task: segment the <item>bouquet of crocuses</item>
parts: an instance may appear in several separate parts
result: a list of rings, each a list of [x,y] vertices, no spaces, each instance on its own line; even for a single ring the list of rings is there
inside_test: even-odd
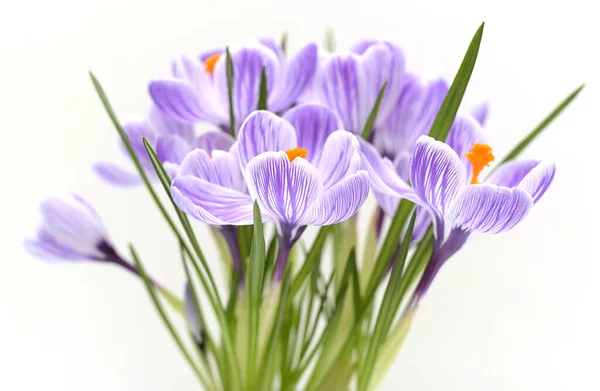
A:
[[[150,81],[148,88],[152,104],[146,115],[137,121],[120,122],[95,75],[90,77],[133,165],[129,170],[109,162],[96,163],[95,170],[105,181],[121,186],[144,185],[179,243],[180,251],[172,257],[180,261],[187,278],[181,299],[148,274],[132,244],[126,256],[115,248],[98,214],[77,194],[51,198],[42,203],[43,220],[36,236],[25,244],[38,257],[74,261],[82,260],[116,264],[142,278],[158,313],[205,390],[375,390],[398,353],[420,303],[442,266],[476,233],[496,234],[507,231],[523,220],[549,187],[555,174],[555,164],[544,160],[515,159],[580,92],[576,89],[504,158],[497,160],[482,131],[489,110],[486,102],[467,109],[459,107],[475,64],[483,32],[483,23],[475,34],[451,85],[441,79],[431,80],[406,72],[403,52],[392,42],[364,41],[345,51],[335,51],[331,34],[322,49],[311,43],[289,56],[286,39],[267,39],[173,59],[171,76]],[[219,250],[215,255],[202,252],[208,238],[197,238],[192,222],[196,220],[209,225]],[[186,319],[188,327],[181,331],[172,320],[175,315]],[[370,193],[377,202],[375,207],[362,208]],[[224,267],[224,281],[214,278],[217,267]],[[198,123],[209,124],[202,133],[196,130]]]

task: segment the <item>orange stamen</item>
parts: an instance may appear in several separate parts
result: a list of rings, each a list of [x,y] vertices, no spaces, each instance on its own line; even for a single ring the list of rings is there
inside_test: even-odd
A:
[[[204,60],[205,67],[205,71],[208,73],[212,75],[214,73],[214,69],[217,62],[221,56],[221,53],[215,53]]]
[[[488,166],[496,159],[492,153],[492,149],[489,145],[485,144],[475,144],[471,147],[471,151],[465,155],[472,165],[472,177],[471,184],[480,184],[478,177],[483,168]]]
[[[291,162],[298,157],[300,157],[306,159],[306,158],[308,154],[306,149],[297,147],[296,148],[285,151],[290,161]]]

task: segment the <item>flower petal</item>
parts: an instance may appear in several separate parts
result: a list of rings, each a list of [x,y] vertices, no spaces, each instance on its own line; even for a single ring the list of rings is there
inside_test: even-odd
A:
[[[338,130],[329,135],[325,142],[318,167],[322,180],[324,189],[327,189],[340,181],[348,175],[354,173],[361,168],[362,164],[358,140],[354,134],[343,130]]]
[[[341,123],[333,111],[323,106],[307,104],[298,106],[289,111],[282,117],[292,124],[296,131],[298,147],[306,149],[308,153],[307,161],[318,167],[323,148],[328,136],[338,129],[342,128]]]
[[[94,171],[104,180],[114,185],[121,186],[135,186],[141,184],[142,181],[138,174],[132,171],[128,171],[113,163],[109,162],[98,162],[93,167]]]
[[[543,195],[552,182],[555,174],[555,165],[551,162],[540,162],[537,166],[530,171],[519,184],[518,188],[522,189],[528,192],[533,199],[535,204]]]
[[[464,166],[455,152],[449,145],[435,140],[427,136],[421,136],[418,140],[412,156],[411,164],[410,177],[412,185],[417,195],[425,202],[436,210],[443,214],[448,206],[452,201],[461,187],[465,186],[466,182],[466,174]]]
[[[369,192],[368,175],[366,171],[362,170],[345,178],[328,189],[324,193],[311,207],[304,219],[303,225],[314,225],[319,226],[335,224],[346,220],[357,213],[367,198]]]
[[[458,227],[467,231],[475,231],[485,233],[499,233],[509,230],[522,220],[528,213],[533,203],[532,197],[525,190],[518,188],[510,188],[484,184],[466,186],[461,190],[448,210],[448,218]]]
[[[172,163],[181,163],[181,162],[189,151],[191,147],[184,139],[177,135],[170,135],[168,136],[159,136],[156,146],[156,153],[161,163],[169,162]]]
[[[196,149],[188,154],[184,159],[178,171],[178,176],[185,176],[190,175],[207,181],[208,182],[241,192],[245,192],[245,187],[237,156],[231,153],[224,151],[214,150],[211,157],[204,150]]]
[[[474,107],[472,108],[471,113],[471,114],[475,119],[482,127],[486,125],[487,119],[489,115],[489,102],[485,101],[478,104]]]
[[[266,111],[254,111],[241,126],[238,141],[238,150],[241,166],[245,167],[251,159],[260,154],[267,151],[285,151],[297,147],[297,138],[295,129],[290,123],[274,114]]]
[[[181,123],[166,115],[154,105],[152,105],[146,118],[157,135],[177,135],[183,138],[186,142],[191,143],[194,137],[194,126],[187,123]]]
[[[204,114],[201,107],[198,102],[198,97],[190,85],[184,81],[175,79],[159,80],[151,81],[149,85],[149,93],[155,104],[162,112],[177,121],[185,123],[192,123],[208,119]]]
[[[204,150],[210,155],[214,150],[219,150],[228,151],[234,143],[234,139],[228,134],[219,130],[214,131],[210,131],[202,134],[197,138],[196,143],[196,147]]]
[[[524,159],[522,160],[516,160],[510,161],[499,166],[490,176],[486,181],[486,183],[512,188],[518,186],[523,180],[541,161],[530,159]]]
[[[311,42],[291,57],[284,68],[282,77],[274,86],[272,94],[269,97],[269,109],[274,112],[285,110],[289,108],[309,85],[313,78],[316,70],[317,62],[317,46]]]
[[[240,192],[208,181],[200,178],[189,175],[178,175],[175,179],[171,188],[171,192],[174,201],[180,209],[201,221],[208,224],[217,225],[243,225],[252,224],[253,220],[253,202],[249,195]]]
[[[456,153],[464,164],[468,179],[469,179],[472,172],[471,164],[466,157],[467,154],[475,143],[483,143],[484,141],[483,132],[481,126],[473,117],[466,115],[458,115],[455,119],[445,141]]]
[[[279,63],[274,52],[262,45],[257,45],[254,47],[246,47],[235,50],[231,52],[234,78],[233,79],[233,98],[236,127],[239,127],[251,113],[257,109],[259,96],[262,71],[263,67],[265,67],[267,78],[267,86],[268,94],[270,97],[276,76],[279,71]],[[215,64],[214,75],[215,85],[220,99],[226,102],[225,107],[229,108],[228,101],[228,94],[226,70],[226,60],[224,55]]]
[[[257,199],[262,211],[272,216],[280,230],[291,230],[303,221],[305,215],[312,205],[322,193],[322,186],[319,180],[319,174],[316,168],[303,158],[297,158],[290,162],[285,152],[265,152],[250,161],[246,169],[246,183],[252,199]]]

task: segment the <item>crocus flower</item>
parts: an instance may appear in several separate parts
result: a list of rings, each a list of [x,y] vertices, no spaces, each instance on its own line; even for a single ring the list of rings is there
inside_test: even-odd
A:
[[[202,151],[195,151],[186,156],[172,187],[173,198],[181,209],[205,223],[220,225],[242,225],[251,224],[253,220],[253,202],[257,199],[263,220],[275,223],[280,237],[280,252],[284,252],[276,270],[276,278],[281,276],[289,250],[304,228],[309,225],[320,226],[338,223],[354,215],[363,204],[368,194],[368,180],[366,171],[362,170],[358,142],[355,136],[343,130],[337,130],[340,126],[339,121],[332,111],[324,107],[313,105],[301,105],[287,112],[283,118],[267,111],[257,111],[250,115],[241,127],[237,148],[237,160],[228,153],[213,154],[212,159]]]
[[[331,54],[320,61],[313,83],[309,92],[305,97],[305,101],[321,104],[333,110],[341,119],[345,129],[356,134],[360,134],[375,103],[377,97],[383,85],[387,82],[385,94],[380,105],[375,124],[376,128],[393,110],[401,91],[404,77],[405,67],[404,57],[399,47],[389,42],[363,41],[354,46],[351,51]]]
[[[317,45],[311,44],[304,47],[288,60],[273,39],[262,39],[257,42],[230,50],[233,67],[233,109],[237,130],[250,113],[257,109],[260,89],[262,69],[266,70],[269,111],[278,112],[288,109],[297,99],[313,78],[317,60]],[[173,63],[172,78],[152,81],[149,85],[149,92],[156,105],[164,112],[175,120],[186,123],[194,123],[200,121],[207,121],[215,124],[224,125],[229,123],[229,106],[226,67],[226,57],[223,49],[200,54],[197,59],[184,56]]]
[[[154,169],[145,149],[142,138],[146,139],[155,150],[159,159],[169,174],[173,175],[185,155],[194,147],[202,148],[211,153],[213,149],[227,150],[233,143],[233,138],[220,130],[207,132],[196,138],[193,126],[188,124],[182,124],[165,115],[153,105],[145,119],[129,121],[123,124],[123,129],[127,135],[132,147],[144,170],[150,178],[155,179],[156,175]],[[141,177],[132,169],[126,169],[112,162],[99,162],[93,167],[99,176],[111,184],[122,186],[130,186],[137,185],[142,183]],[[124,144],[119,140],[122,151],[129,157]]]

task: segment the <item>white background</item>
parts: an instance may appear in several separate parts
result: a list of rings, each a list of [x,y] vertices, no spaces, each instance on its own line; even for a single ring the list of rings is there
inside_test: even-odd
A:
[[[231,2],[191,0],[2,1],[0,8],[1,249],[0,258],[0,390],[194,390],[197,384],[156,315],[140,282],[118,269],[94,265],[54,265],[36,261],[22,251],[21,240],[35,230],[38,201],[48,194],[74,189],[89,198],[98,209],[122,251],[129,240],[136,243],[150,271],[178,292],[184,277],[174,253],[176,246],[143,190],[125,190],[108,187],[92,174],[89,166],[98,159],[120,159],[115,136],[89,81],[87,71],[92,69],[102,81],[119,115],[142,112],[148,103],[146,80],[167,74],[171,56],[264,35],[276,35],[287,29],[293,49],[308,40],[321,40],[325,26],[334,26],[339,48],[365,37],[389,39],[403,46],[410,69],[427,75],[452,77],[479,22],[487,21],[479,59],[466,97],[467,103],[487,98],[493,105],[487,133],[498,155],[502,155],[575,87],[584,81],[588,85],[574,104],[526,154],[531,157],[554,159],[559,167],[554,185],[524,223],[505,235],[474,237],[467,247],[443,269],[416,317],[405,346],[382,388],[388,390],[600,390],[598,375],[600,274],[598,240],[599,96],[598,25],[591,1],[467,1],[352,1]]]

